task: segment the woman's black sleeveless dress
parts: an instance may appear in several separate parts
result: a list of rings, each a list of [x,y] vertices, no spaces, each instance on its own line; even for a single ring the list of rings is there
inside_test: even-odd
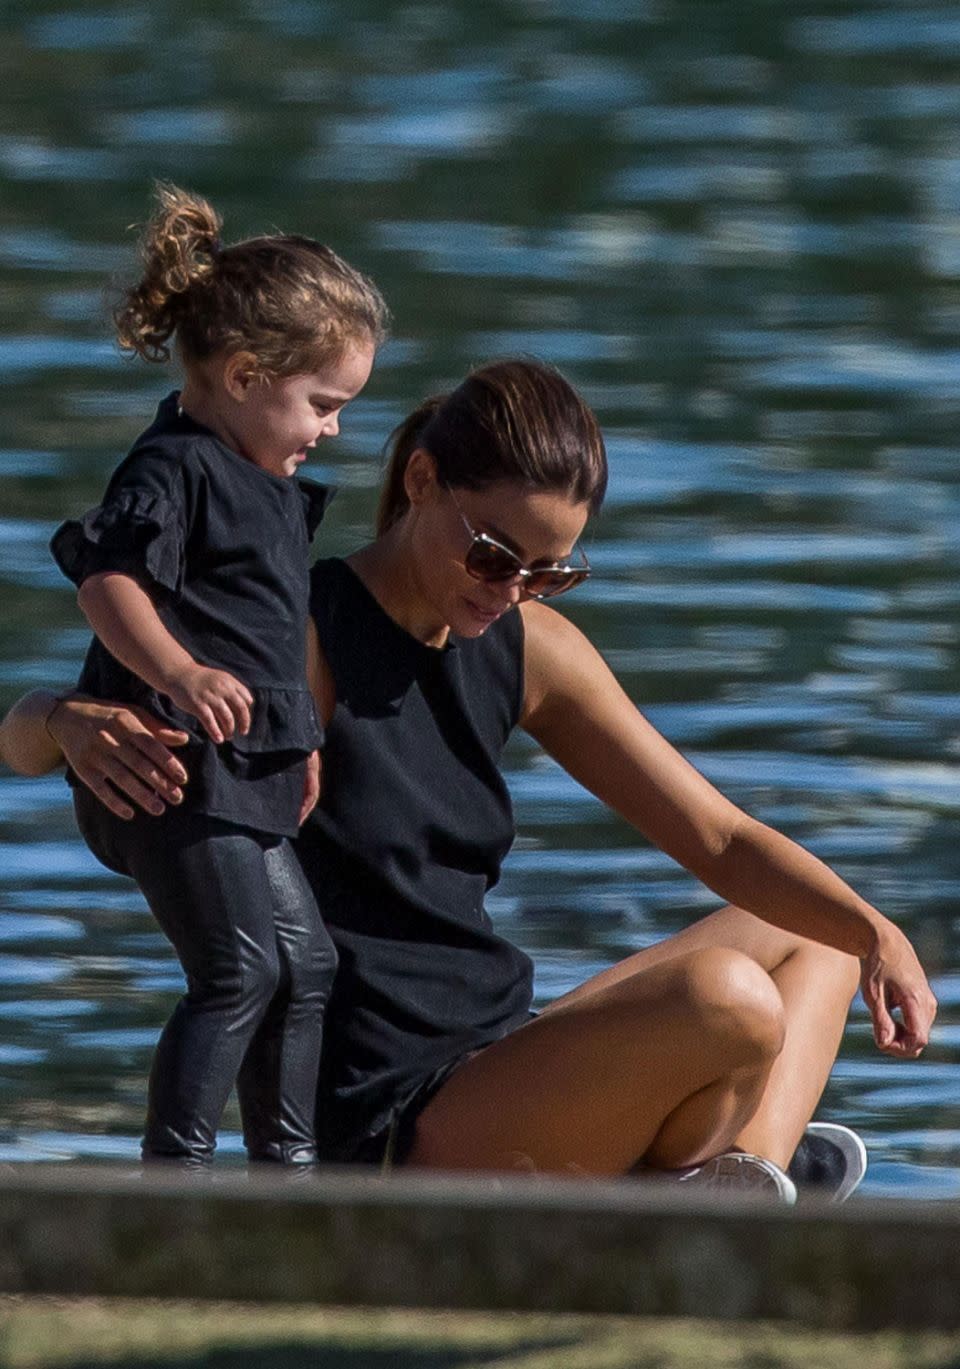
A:
[[[503,747],[519,716],[523,691],[523,625],[519,613],[509,612],[477,639],[452,638],[444,649],[427,648],[394,622],[344,561],[318,561],[312,575],[312,611],[336,687],[336,709],[327,729],[322,802],[302,830],[296,846],[339,954],[339,968],[326,1018],[317,1126],[320,1154],[331,1160],[374,1159],[397,1118],[458,1060],[529,1020],[533,965],[524,953],[494,932],[483,904],[515,835],[511,803],[499,766]]]

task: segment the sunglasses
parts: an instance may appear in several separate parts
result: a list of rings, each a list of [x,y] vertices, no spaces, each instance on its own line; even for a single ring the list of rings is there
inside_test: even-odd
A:
[[[468,520],[451,487],[445,486],[471,539],[463,564],[468,573],[475,579],[492,583],[519,580],[522,592],[528,597],[540,600],[556,596],[571,590],[589,577],[591,570],[586,556],[581,549],[577,549],[582,561],[576,565],[556,563],[524,565],[514,552],[487,534],[476,530]]]

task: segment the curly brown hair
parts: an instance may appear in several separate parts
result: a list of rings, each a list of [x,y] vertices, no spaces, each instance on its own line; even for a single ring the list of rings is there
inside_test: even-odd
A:
[[[143,272],[140,280],[127,289],[113,315],[120,347],[150,361],[168,361],[173,338],[185,364],[202,361],[219,352],[251,351],[265,375],[279,377],[309,373],[338,359],[350,344],[370,341],[377,347],[387,335],[390,314],[375,284],[327,247],[305,236],[278,233],[254,237],[224,247],[220,241],[221,218],[204,198],[168,183],[158,183],[155,188],[157,208],[143,229],[139,246]]]

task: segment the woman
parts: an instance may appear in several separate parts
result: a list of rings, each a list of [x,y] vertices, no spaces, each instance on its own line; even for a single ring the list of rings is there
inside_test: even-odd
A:
[[[394,435],[376,540],[347,559],[315,566],[312,686],[328,728],[323,798],[300,834],[298,852],[338,948],[339,968],[327,1022],[317,1131],[329,1158],[453,1168],[620,1174],[641,1169],[703,1181],[765,1186],[790,1202],[787,1167],[826,1083],[858,978],[882,1052],[913,1059],[927,1042],[937,1004],[904,934],[813,856],[737,809],[692,768],[638,713],[585,636],[541,599],[572,588],[590,572],[577,543],[607,484],[603,444],[593,414],[560,375],[532,361],[512,361],[481,368],[449,395],[425,403]],[[732,905],[596,976],[532,1017],[530,961],[492,930],[481,903],[514,836],[509,801],[497,763],[514,725],[521,725],[578,780]],[[143,823],[177,800],[184,773],[169,748],[179,739],[135,711],[38,694],[20,701],[0,730],[6,760],[23,773],[43,773],[64,756],[111,810]]]

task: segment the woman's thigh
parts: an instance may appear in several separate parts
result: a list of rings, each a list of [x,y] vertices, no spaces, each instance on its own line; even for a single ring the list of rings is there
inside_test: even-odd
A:
[[[409,1162],[415,1165],[487,1169],[582,1170],[591,1173],[622,1174],[649,1150],[668,1117],[695,1095],[724,1081],[765,1077],[783,1042],[782,1002],[770,977],[751,957],[724,948],[708,947],[671,956],[582,994],[571,995],[529,1023],[469,1059],[453,1073],[420,1115]]]
[[[773,974],[795,953],[802,950],[814,950],[827,958],[850,959],[836,952],[776,927],[742,909],[727,905],[676,933],[620,961],[553,1001],[543,1012],[550,1012],[670,960],[705,949],[723,947],[737,950],[748,956],[767,972]]]

